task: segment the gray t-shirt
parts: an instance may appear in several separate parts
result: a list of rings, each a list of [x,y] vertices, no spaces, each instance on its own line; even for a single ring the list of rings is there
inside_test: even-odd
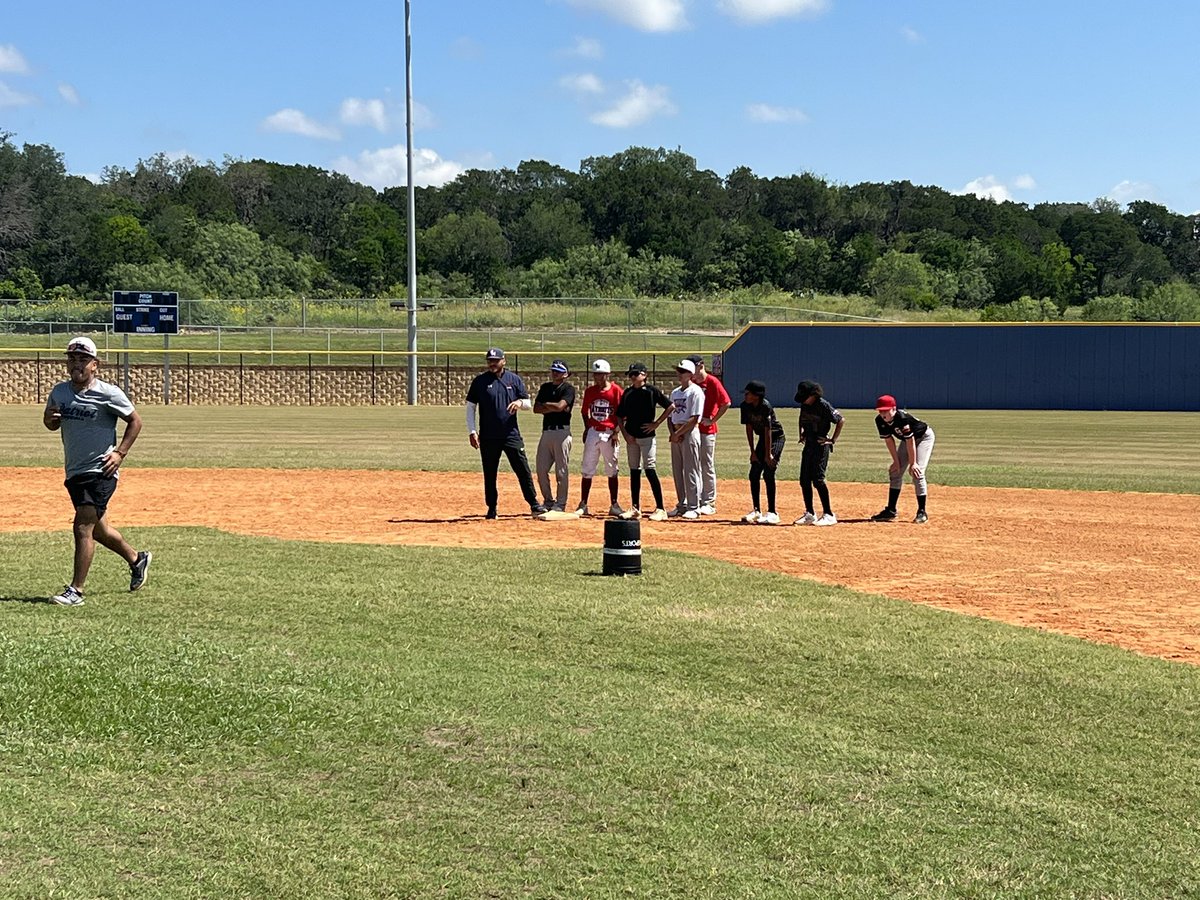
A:
[[[59,407],[62,415],[61,435],[64,448],[65,473],[67,478],[102,472],[104,457],[116,446],[116,425],[119,418],[126,418],[134,412],[133,404],[120,388],[97,379],[86,389],[78,393],[73,390],[69,381],[57,383],[50,393],[49,401]]]

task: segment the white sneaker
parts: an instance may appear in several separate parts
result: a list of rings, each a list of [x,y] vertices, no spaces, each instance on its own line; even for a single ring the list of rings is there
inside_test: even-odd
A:
[[[698,513],[701,515],[715,515],[716,511],[715,506],[708,504],[703,504],[698,509]]]
[[[696,510],[692,510],[688,509],[680,514],[680,518],[690,520],[695,520],[700,518],[700,513]]]
[[[624,517],[624,510],[616,503],[612,503],[608,512],[609,516],[619,518]]]
[[[835,515],[831,513],[826,513],[814,521],[812,525],[819,526],[831,526],[837,524],[837,520]]]
[[[760,516],[756,524],[769,525],[776,525],[780,523],[780,518],[775,512],[768,512]]]
[[[66,606],[74,606],[83,605],[84,601],[84,595],[71,585],[66,585],[60,593],[49,598],[48,602],[55,605]]]
[[[651,521],[666,521],[670,515],[666,511],[660,508],[656,508],[647,518]]]
[[[628,520],[635,520],[640,519],[642,515],[639,509],[634,507],[621,513],[619,517]]]
[[[761,518],[761,513],[757,510],[753,510],[742,518],[742,522],[749,524],[755,524],[759,522]]]
[[[795,520],[793,524],[805,526],[815,524],[816,518],[814,514],[810,512],[806,512],[802,517]]]

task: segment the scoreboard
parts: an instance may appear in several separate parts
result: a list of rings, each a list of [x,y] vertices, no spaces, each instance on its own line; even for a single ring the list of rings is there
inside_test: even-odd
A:
[[[113,291],[113,333],[138,334],[178,334],[178,292],[164,292]]]

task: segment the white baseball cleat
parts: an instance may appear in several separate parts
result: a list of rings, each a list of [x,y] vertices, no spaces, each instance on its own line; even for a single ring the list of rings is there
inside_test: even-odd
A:
[[[795,520],[793,524],[803,526],[812,525],[815,523],[816,519],[815,515],[810,512],[806,512],[803,516]]]
[[[826,513],[815,520],[812,524],[815,526],[831,526],[837,524],[837,520],[835,515],[831,513]]]
[[[767,525],[776,525],[780,523],[780,518],[775,512],[768,512],[760,516],[756,524]]]
[[[758,510],[754,510],[742,517],[742,522],[749,524],[755,524],[759,522],[761,518],[761,514]]]
[[[715,515],[716,511],[715,507],[711,504],[703,504],[698,509],[698,513],[701,515]]]
[[[688,520],[695,520],[700,518],[700,514],[697,510],[689,509],[680,514],[680,518]]]
[[[649,514],[648,519],[651,521],[666,521],[668,518],[668,513],[659,507]]]

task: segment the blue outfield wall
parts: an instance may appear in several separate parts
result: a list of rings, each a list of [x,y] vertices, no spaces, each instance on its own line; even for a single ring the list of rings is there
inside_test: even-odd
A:
[[[776,406],[792,406],[798,380],[819,381],[834,406],[871,409],[878,394],[893,394],[901,406],[917,409],[1022,409],[1200,411],[1200,324],[1023,324],[803,324],[767,323],[749,325],[725,350],[722,361],[723,380],[737,405],[746,381],[759,378],[768,385],[768,397]]]

